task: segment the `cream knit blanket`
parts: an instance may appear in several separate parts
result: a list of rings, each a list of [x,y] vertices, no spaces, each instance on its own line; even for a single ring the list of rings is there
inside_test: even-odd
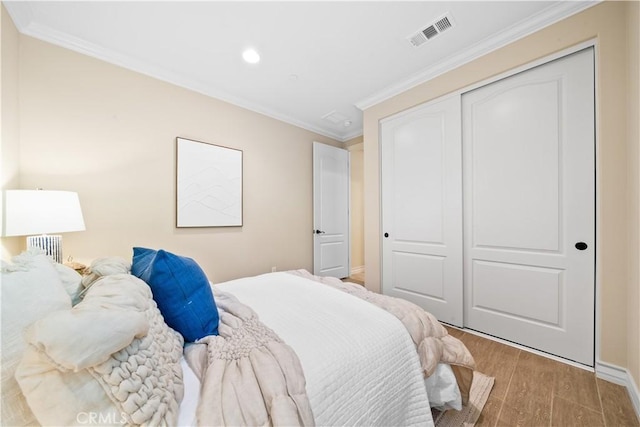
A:
[[[83,301],[71,309],[52,313],[27,329],[26,339],[29,344],[16,373],[16,377],[38,421],[44,425],[80,425],[92,422],[104,425],[143,425],[158,426],[175,425],[178,418],[179,405],[183,395],[182,371],[180,365],[183,341],[181,336],[166,325],[152,297],[150,288],[142,281],[128,274],[115,274],[103,277],[94,283],[86,294]]]
[[[294,425],[313,426],[314,420],[305,387],[305,380],[302,368],[296,353],[270,329],[260,322],[255,312],[232,296],[214,288],[214,295],[220,316],[219,335],[206,337],[185,348],[185,356],[190,366],[202,384],[197,413],[197,423],[204,426],[241,425],[260,426],[277,425],[290,426]]]

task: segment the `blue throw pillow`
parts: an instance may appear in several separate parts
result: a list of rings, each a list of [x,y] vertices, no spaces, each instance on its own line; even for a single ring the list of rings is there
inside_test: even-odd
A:
[[[134,247],[131,273],[144,281],[150,286],[155,301],[167,324],[172,328],[182,334],[186,342],[193,342],[208,335],[218,335],[219,316],[209,282],[204,272],[193,259],[176,255],[162,250],[157,251],[145,248]]]

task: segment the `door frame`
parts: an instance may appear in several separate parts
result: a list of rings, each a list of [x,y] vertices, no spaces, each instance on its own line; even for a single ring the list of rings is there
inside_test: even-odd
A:
[[[605,370],[608,365],[600,360],[601,329],[600,325],[601,313],[601,259],[600,255],[601,235],[601,217],[602,207],[600,201],[601,186],[598,178],[600,169],[599,118],[599,72],[598,68],[599,58],[599,50],[596,37],[583,42],[499,74],[435,98],[426,100],[418,105],[382,119],[378,122],[378,147],[381,143],[381,122],[409,112],[418,108],[423,104],[436,101],[443,98],[456,95],[460,97],[464,93],[531,69],[560,58],[570,55],[586,48],[592,47],[594,52],[594,110],[595,172],[595,255],[594,312],[595,316],[594,323],[594,370],[598,371],[604,364]],[[384,232],[382,228],[382,220],[379,221],[379,228],[380,278],[383,278],[382,267],[382,236]],[[379,209],[380,218],[382,218],[382,185],[379,181],[378,188],[380,202]],[[586,366],[568,360],[558,358],[567,363],[584,368]],[[378,164],[382,164],[382,151],[378,149]],[[542,354],[553,357],[546,353]]]

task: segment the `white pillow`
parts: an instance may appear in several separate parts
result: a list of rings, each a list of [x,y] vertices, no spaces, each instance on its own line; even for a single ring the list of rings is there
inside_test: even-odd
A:
[[[180,364],[183,345],[182,337],[166,325],[152,297],[151,291],[147,284],[129,273],[103,276],[88,289],[82,301],[70,309],[52,313],[31,325],[25,334],[29,345],[16,372],[17,381],[39,422],[44,425],[76,425],[86,423],[88,416],[97,417],[101,425],[176,425],[179,406],[183,396],[182,370]]]
[[[89,288],[91,285],[101,277],[118,274],[129,274],[131,269],[131,262],[120,257],[104,257],[95,259],[85,271],[84,277],[82,277],[82,283],[81,285],[83,289]]]
[[[2,414],[1,425],[21,426],[34,425],[36,420],[26,401],[14,376],[16,368],[22,357],[26,344],[23,334],[26,328],[30,325],[53,311],[70,309],[71,301],[63,286],[53,260],[39,250],[31,250],[12,258],[13,264],[2,262],[1,277],[1,314],[2,318],[1,341],[1,370]]]
[[[70,297],[73,305],[77,304],[80,300],[80,294],[82,290],[82,276],[75,270],[65,265],[59,263],[55,263],[55,267],[58,273],[61,280],[62,285],[65,290]]]

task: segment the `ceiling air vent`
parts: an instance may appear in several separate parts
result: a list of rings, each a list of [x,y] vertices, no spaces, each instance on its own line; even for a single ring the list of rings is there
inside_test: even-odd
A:
[[[421,45],[437,36],[443,32],[453,27],[454,22],[449,12],[441,17],[435,22],[422,29],[418,32],[408,37],[409,42],[415,47],[421,46]]]
[[[349,119],[350,118],[346,115],[342,113],[335,110],[328,113],[321,118],[335,125],[340,124],[342,124],[344,121]]]

